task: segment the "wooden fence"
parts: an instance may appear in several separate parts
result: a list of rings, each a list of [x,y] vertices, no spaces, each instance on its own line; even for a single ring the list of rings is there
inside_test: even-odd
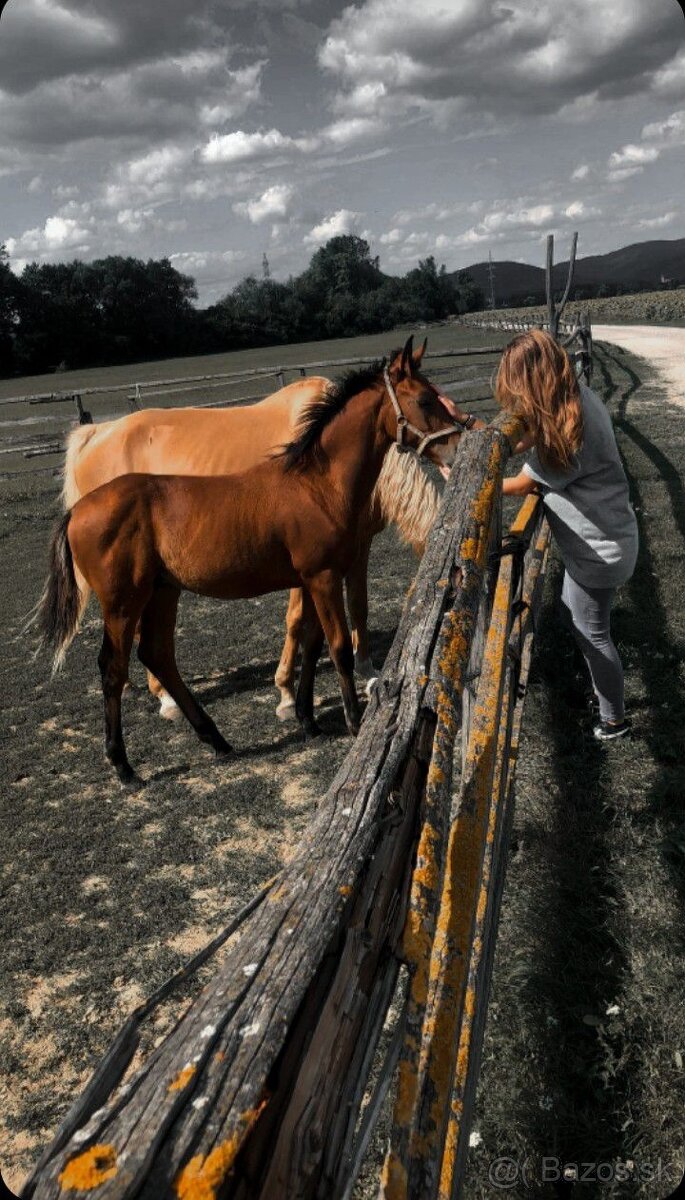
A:
[[[0,422],[0,470],[8,466],[25,468],[24,459],[31,462],[31,470],[53,471],[63,448],[65,435],[73,424],[113,418],[145,407],[150,404],[173,406],[179,403],[196,407],[222,407],[251,404],[296,378],[368,363],[371,359],[358,356],[278,365],[237,371],[83,387],[78,390],[55,391],[0,397],[0,413],[7,414]],[[431,376],[436,379],[460,401],[476,412],[491,403],[490,376],[501,350],[500,345],[476,345],[426,353]],[[214,392],[217,398],[206,399],[208,392]],[[44,466],[38,460],[47,458],[50,465]]]

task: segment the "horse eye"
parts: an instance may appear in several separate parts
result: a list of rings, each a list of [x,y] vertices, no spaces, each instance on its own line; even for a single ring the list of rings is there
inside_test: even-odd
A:
[[[417,402],[418,406],[422,409],[427,410],[431,409],[433,406],[433,397],[428,394],[424,393],[418,397]]]

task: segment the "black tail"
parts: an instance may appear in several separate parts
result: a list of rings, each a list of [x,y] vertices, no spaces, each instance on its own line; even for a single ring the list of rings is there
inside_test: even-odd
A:
[[[68,538],[68,528],[71,517],[70,510],[61,519],[53,534],[49,555],[49,572],[44,591],[37,607],[35,620],[41,637],[42,647],[54,649],[54,671],[60,667],[67,649],[78,629],[84,601],[76,579],[71,548]]]

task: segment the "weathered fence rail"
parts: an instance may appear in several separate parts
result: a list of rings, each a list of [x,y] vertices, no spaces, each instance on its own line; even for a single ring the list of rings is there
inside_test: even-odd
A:
[[[156,379],[0,397],[0,410],[5,409],[8,415],[0,421],[0,460],[36,459],[61,453],[64,436],[75,420],[80,423],[111,419],[142,408],[163,398],[164,405],[187,404],[201,408],[253,404],[286,383],[309,374],[335,370],[371,362],[370,358],[357,356],[326,359],[221,373],[179,376],[169,379]],[[431,374],[471,407],[487,403],[491,398],[490,373],[485,373],[488,359],[495,360],[501,351],[500,346],[475,346],[442,350],[426,354],[431,363]],[[207,399],[205,393],[222,393],[218,398]],[[254,385],[260,385],[262,390],[254,391]]]

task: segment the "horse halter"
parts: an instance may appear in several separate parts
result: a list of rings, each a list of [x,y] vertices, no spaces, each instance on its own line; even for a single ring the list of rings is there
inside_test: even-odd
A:
[[[386,366],[383,372],[384,382],[395,413],[397,425],[396,444],[398,451],[405,452],[413,450],[420,458],[428,446],[434,442],[448,438],[455,433],[461,433],[470,428],[473,418],[469,417],[463,422],[456,421],[451,425],[437,431],[426,433],[408,420],[404,415],[400,406]],[[412,446],[406,440],[407,433],[413,433],[418,439],[418,446]]]

